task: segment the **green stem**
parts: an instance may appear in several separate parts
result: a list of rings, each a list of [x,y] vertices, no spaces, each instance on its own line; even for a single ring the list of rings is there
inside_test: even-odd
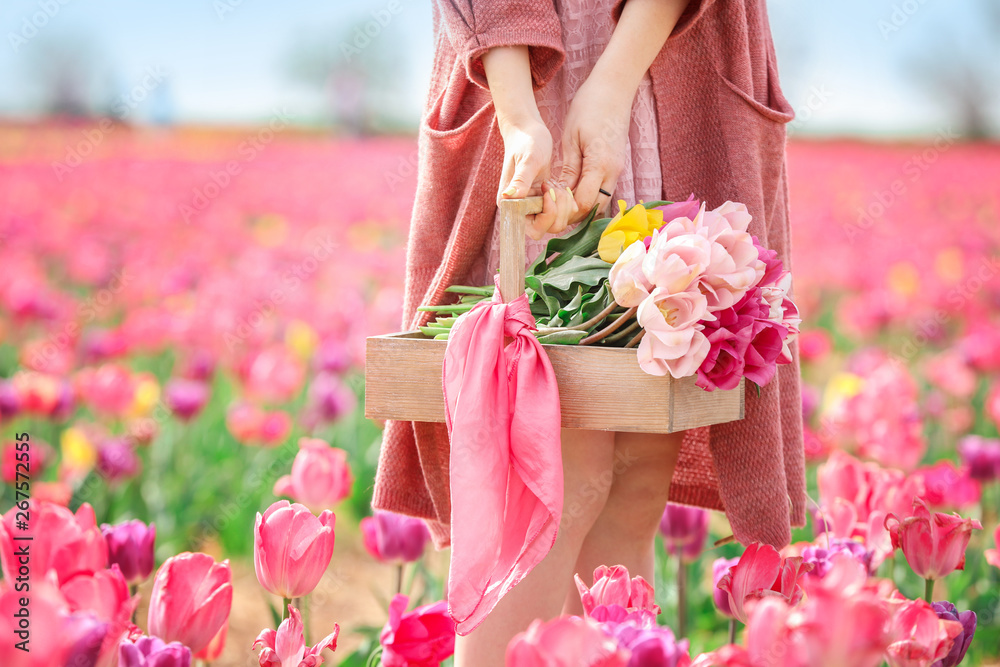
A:
[[[933,603],[933,596],[934,580],[929,578],[925,580],[925,600],[929,603]]]
[[[637,312],[637,307],[632,307],[622,314],[613,322],[606,327],[600,330],[588,337],[580,341],[579,345],[588,345],[599,341],[606,337],[618,329]]]
[[[736,619],[731,617],[729,621],[728,642],[730,644],[735,644],[736,636]]]
[[[625,345],[626,348],[630,348],[634,347],[638,344],[645,333],[645,329],[643,329]]]
[[[608,336],[605,341],[607,343],[612,343],[627,337],[639,328],[639,323],[637,320],[620,331]]]
[[[687,616],[686,609],[687,605],[686,601],[687,593],[687,568],[683,560],[678,559],[677,585],[678,601],[678,636],[682,638],[686,637],[687,631]]]
[[[478,295],[490,297],[494,294],[494,287],[490,286],[475,287],[469,286],[454,285],[445,289],[446,292],[453,293]]]
[[[396,588],[396,594],[402,593],[403,585],[404,571],[405,563],[401,562],[397,565]]]
[[[417,308],[417,311],[424,312],[459,313],[464,313],[470,311],[475,304],[452,304],[448,305],[426,306],[421,306]]]
[[[289,607],[292,601],[290,598],[283,598],[282,617],[282,622],[289,617]]]
[[[620,307],[613,299],[611,304],[590,319],[578,325],[565,328],[573,330],[588,330],[592,327],[598,324],[611,314],[616,309]]]
[[[309,593],[299,599],[300,611],[302,616],[304,635],[304,639],[306,646],[310,645],[310,634]]]

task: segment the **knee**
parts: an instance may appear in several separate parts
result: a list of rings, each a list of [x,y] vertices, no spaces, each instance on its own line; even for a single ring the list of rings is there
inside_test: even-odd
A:
[[[611,470],[596,472],[593,476],[569,482],[565,490],[561,530],[578,537],[582,540],[590,530],[604,510],[610,495],[613,480]]]
[[[609,496],[606,505],[606,511],[614,515],[613,522],[621,539],[634,543],[644,544],[655,537],[668,499],[670,479],[665,478],[654,470],[638,470],[630,474],[617,478],[609,491]]]

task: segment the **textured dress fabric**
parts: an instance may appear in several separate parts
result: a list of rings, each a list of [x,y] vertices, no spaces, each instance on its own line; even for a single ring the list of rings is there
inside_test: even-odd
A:
[[[435,53],[427,104],[418,135],[418,182],[409,235],[402,328],[413,329],[432,317],[415,309],[420,305],[446,303],[453,297],[443,290],[451,284],[489,284],[495,261],[496,195],[505,153],[480,56],[492,47],[528,45],[533,86],[549,123],[559,122],[567,94],[587,72],[587,41],[605,39],[622,7],[589,0],[591,25],[573,24],[575,0],[435,0]],[[629,162],[614,194],[631,202],[641,198],[684,199],[692,192],[712,208],[728,200],[744,202],[753,217],[749,230],[792,271],[785,155],[785,125],[795,116],[781,92],[764,0],[692,0],[647,74],[655,113],[651,122],[632,122],[629,138]],[[781,547],[790,542],[790,526],[805,524],[806,504],[798,345],[791,343],[793,363],[779,366],[774,379],[759,392],[747,390],[744,420],[686,431],[668,496],[674,502],[725,511],[737,540],[745,544],[758,541]],[[372,506],[426,519],[438,549],[450,544],[449,445],[446,424],[388,421],[385,427]],[[638,155],[646,144],[655,145],[660,173],[660,192],[644,179],[655,177]],[[633,111],[639,115],[648,93],[639,92]],[[643,140],[641,132],[654,128],[655,142]],[[528,250],[536,254],[542,246],[536,242]]]

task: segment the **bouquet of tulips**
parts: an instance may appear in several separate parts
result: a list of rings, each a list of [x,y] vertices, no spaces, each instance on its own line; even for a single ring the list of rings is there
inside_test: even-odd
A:
[[[791,363],[789,344],[798,333],[799,313],[789,296],[791,277],[774,250],[763,247],[747,230],[751,217],[744,204],[727,202],[712,211],[692,196],[686,201],[640,203],[629,208],[619,199],[619,212],[612,218],[595,219],[596,210],[566,236],[553,238],[526,271],[525,289],[537,326],[535,333],[541,343],[636,347],[639,366],[649,374],[679,379],[698,374],[697,385],[706,390],[735,388],[744,377],[760,387],[771,381],[778,363]],[[425,335],[445,340],[457,318],[494,293],[494,287],[451,286],[448,291],[462,295],[458,304],[422,306],[420,310],[437,313],[437,318],[420,329]]]

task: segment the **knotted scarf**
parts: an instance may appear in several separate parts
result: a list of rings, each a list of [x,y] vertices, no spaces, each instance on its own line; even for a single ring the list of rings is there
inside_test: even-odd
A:
[[[562,511],[563,485],[560,433],[561,418],[558,385],[546,353],[532,332],[536,326],[525,294],[504,304],[498,286],[491,301],[483,301],[455,321],[449,335],[443,368],[446,421],[450,437],[451,557],[447,594],[449,610],[462,636],[475,628],[505,595],[544,558],[555,542]],[[505,346],[505,335],[514,339]]]

